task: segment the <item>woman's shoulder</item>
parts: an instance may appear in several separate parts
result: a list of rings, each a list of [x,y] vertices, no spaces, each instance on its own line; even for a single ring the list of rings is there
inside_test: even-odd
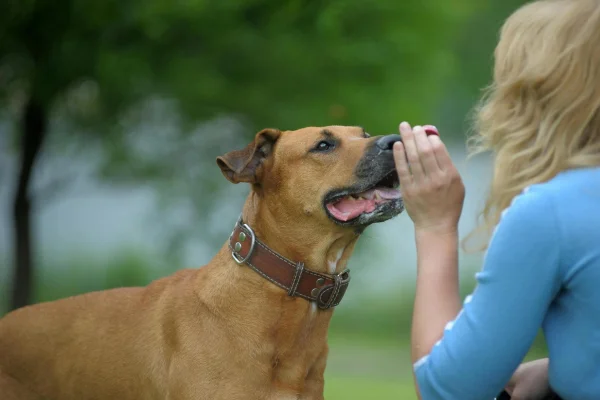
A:
[[[581,229],[582,224],[587,222],[591,223],[598,222],[594,227],[600,236],[600,229],[595,228],[600,225],[600,167],[565,171],[545,182],[528,186],[520,194],[515,197],[510,205],[502,214],[499,224],[517,229],[527,226],[536,225],[540,231],[563,231],[563,234],[571,234],[571,228]]]
[[[545,183],[533,185],[526,190],[521,196],[527,204],[525,212],[536,213],[538,219],[548,220],[548,226],[553,226],[559,238],[560,244],[564,253],[588,257],[588,251],[597,251],[600,240],[600,167],[595,168],[584,168],[565,171]]]
[[[524,197],[531,201],[536,202],[552,201],[556,203],[556,207],[561,208],[564,206],[572,207],[577,204],[586,203],[590,202],[600,207],[600,167],[582,168],[567,170],[560,173],[551,179],[545,182],[531,185],[525,188],[519,197]]]
[[[546,182],[533,185],[530,187],[540,191],[561,192],[569,193],[573,190],[577,190],[583,188],[595,189],[600,195],[600,166],[597,167],[581,168],[565,170]]]

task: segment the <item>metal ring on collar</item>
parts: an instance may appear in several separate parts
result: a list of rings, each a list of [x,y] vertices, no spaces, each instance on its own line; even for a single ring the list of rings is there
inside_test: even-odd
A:
[[[246,262],[251,256],[254,250],[256,241],[255,233],[254,232],[250,226],[246,224],[243,224],[242,227],[246,229],[249,233],[251,238],[251,243],[250,248],[247,254],[244,258],[240,258],[238,254],[234,251],[233,250],[231,254],[236,263],[241,265],[242,264]]]

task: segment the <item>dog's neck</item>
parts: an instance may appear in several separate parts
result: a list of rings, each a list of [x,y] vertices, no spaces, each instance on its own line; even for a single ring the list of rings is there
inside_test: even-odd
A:
[[[330,274],[339,273],[345,269],[360,235],[352,230],[319,228],[313,220],[305,215],[294,215],[283,207],[261,204],[262,199],[252,191],[244,206],[242,214],[243,220],[254,230],[257,237],[272,250],[295,262],[303,262],[305,267],[321,273]]]
[[[359,235],[353,231],[345,232],[341,229],[337,232],[324,228],[320,229],[310,226],[311,221],[307,217],[294,218],[294,216],[273,213],[275,207],[261,207],[260,201],[251,194],[243,207],[242,220],[251,227],[259,240],[273,251],[294,262],[302,262],[307,269],[326,274],[338,273],[344,270],[351,255]],[[274,284],[247,266],[237,264],[234,260],[227,240],[216,257],[224,261],[214,266],[219,269],[210,276],[210,283],[203,282],[203,291],[195,293],[211,310],[214,314],[235,319],[243,319],[261,310],[274,317],[284,310],[300,315],[314,316],[317,310],[316,303],[297,297],[290,297],[287,291]],[[330,319],[332,308],[318,313],[320,318]],[[277,317],[270,323],[279,324]],[[260,322],[255,328],[261,330]],[[201,274],[198,279],[206,279]],[[230,309],[231,303],[236,305]]]
[[[308,375],[314,375],[317,381],[321,381],[327,352],[327,332],[334,308],[323,310],[317,308],[317,303],[298,297],[289,296],[287,291],[269,281],[245,265],[238,265],[232,258],[228,240],[216,256],[220,262],[207,265],[209,273],[197,274],[198,286],[202,288],[194,293],[216,322],[230,335],[243,337],[248,349],[253,349],[255,361],[271,366],[273,379],[290,388],[302,387]],[[356,232],[333,232],[325,226],[321,229],[311,225],[310,217],[276,213],[282,209],[275,207],[265,207],[251,195],[245,204],[242,215],[244,222],[251,226],[259,240],[271,249],[290,260],[304,263],[305,267],[325,274],[343,271],[359,236]]]

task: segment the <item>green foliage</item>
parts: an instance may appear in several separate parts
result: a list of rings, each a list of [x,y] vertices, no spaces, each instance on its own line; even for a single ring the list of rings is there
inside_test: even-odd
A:
[[[176,250],[182,246],[179,237],[193,235],[191,223],[204,224],[227,186],[213,162],[220,153],[244,146],[255,131],[266,126],[291,129],[309,125],[348,124],[361,125],[374,134],[394,133],[400,120],[428,123],[445,81],[459,69],[452,46],[460,27],[475,8],[471,0],[403,2],[392,0],[377,1],[241,0],[214,1],[118,0],[9,0],[0,14],[0,102],[15,123],[27,98],[37,98],[52,117],[51,131],[45,149],[62,158],[77,156],[98,161],[96,170],[106,181],[139,185],[149,183],[159,191],[162,204],[184,203],[191,210],[187,223],[173,228],[167,247]],[[238,122],[237,129],[217,123],[228,118]],[[205,121],[200,132],[190,128]],[[57,180],[62,181],[65,170],[59,170]]]
[[[119,252],[106,260],[100,260],[88,254],[71,254],[68,259],[60,261],[57,260],[49,264],[42,264],[39,269],[34,282],[34,303],[50,301],[94,291],[123,287],[144,286],[163,275],[153,263],[151,258],[131,249],[126,249]],[[5,308],[0,306],[0,310]]]
[[[11,1],[0,20],[0,52],[3,70],[2,95],[5,100],[20,95],[41,97],[48,107],[60,107],[69,123],[76,121],[93,128],[112,142],[120,137],[106,134],[107,128],[116,126],[116,116],[121,115],[133,104],[154,95],[177,100],[178,110],[193,120],[203,120],[222,114],[236,115],[249,121],[252,127],[275,126],[287,129],[316,124],[360,124],[378,133],[393,130],[401,118],[425,121],[439,91],[442,80],[452,71],[456,61],[450,49],[457,28],[473,8],[467,0],[450,3],[433,0],[414,2],[348,0],[343,2],[296,0],[277,2],[263,0],[210,2],[203,0],[172,2],[164,0],[103,0]],[[74,125],[72,134],[83,125]]]
[[[530,1],[523,0],[488,0],[480,3],[478,10],[469,17],[464,23],[454,45],[455,53],[460,65],[452,79],[446,82],[444,92],[439,103],[438,118],[445,129],[452,132],[468,132],[472,127],[473,109],[482,94],[482,89],[492,82],[493,62],[493,54],[498,40],[501,27],[508,16],[521,6]]]

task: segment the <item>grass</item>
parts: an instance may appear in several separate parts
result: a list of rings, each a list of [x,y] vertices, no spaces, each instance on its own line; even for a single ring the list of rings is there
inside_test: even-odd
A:
[[[390,399],[399,400],[408,400],[417,399],[413,385],[412,380],[386,380],[374,378],[358,378],[326,376],[325,393],[325,398],[329,400],[356,400],[371,399],[386,400]]]
[[[325,398],[329,400],[393,399],[404,400],[416,399],[413,386],[408,346],[406,341],[385,342],[366,339],[351,339],[332,333],[330,340],[330,350],[325,380]]]
[[[330,351],[325,379],[325,399],[330,400],[361,400],[365,399],[398,400],[409,400],[416,399],[409,355],[409,343],[404,340],[398,340],[392,343],[383,343],[374,341],[346,339],[333,335],[330,340]],[[540,335],[537,345],[532,348],[525,360],[528,361],[546,356],[543,346],[543,339]]]

